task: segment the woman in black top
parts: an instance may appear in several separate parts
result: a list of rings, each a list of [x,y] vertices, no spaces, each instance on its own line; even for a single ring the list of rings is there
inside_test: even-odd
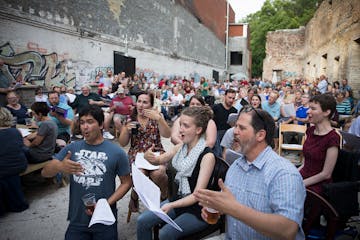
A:
[[[162,210],[167,213],[182,229],[183,233],[177,230],[168,224],[165,224],[160,230],[159,235],[160,239],[177,239],[193,232],[202,230],[209,225],[201,219],[201,209],[192,193],[198,189],[209,187],[209,181],[213,171],[215,163],[215,157],[209,148],[206,147],[206,142],[204,136],[208,122],[212,116],[212,112],[210,108],[206,107],[192,107],[186,109],[181,113],[180,122],[180,136],[182,143],[178,144],[170,151],[156,157],[151,148],[145,154],[145,158],[153,164],[164,164],[171,160],[172,165],[176,171],[175,181],[178,183],[178,190],[176,195],[167,200],[162,203]],[[139,216],[137,223],[137,239],[152,239],[152,227],[163,221],[150,211],[146,211]]]

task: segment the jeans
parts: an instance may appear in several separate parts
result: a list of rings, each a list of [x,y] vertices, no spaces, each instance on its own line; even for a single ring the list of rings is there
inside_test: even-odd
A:
[[[100,224],[96,224],[89,228],[86,226],[75,226],[70,224],[65,234],[65,240],[116,240],[118,239],[117,228],[117,223],[116,221],[113,225],[109,226],[104,225]]]
[[[159,239],[162,240],[162,239],[166,240],[177,239],[202,230],[206,228],[208,225],[205,221],[198,219],[195,215],[188,213],[184,213],[178,216],[176,214],[173,209],[167,213],[174,221],[184,232],[180,232],[169,224],[165,224],[159,231]],[[152,230],[153,226],[157,225],[164,222],[158,217],[153,213],[151,211],[147,210],[140,215],[137,220],[137,240],[143,240],[152,239]],[[162,205],[168,203],[168,199],[160,204]]]

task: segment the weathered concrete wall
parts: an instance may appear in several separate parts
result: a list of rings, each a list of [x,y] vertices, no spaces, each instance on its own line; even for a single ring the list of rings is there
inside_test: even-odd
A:
[[[313,79],[321,74],[325,74],[332,81],[340,80],[347,77],[350,85],[355,89],[360,90],[360,5],[358,0],[333,0],[331,5],[328,1],[323,1],[313,18],[306,27],[306,34],[305,49],[304,53],[305,77]]]
[[[281,79],[287,78],[291,79],[302,76],[303,72],[302,66],[302,62],[305,37],[305,28],[303,27],[299,29],[289,30],[279,30],[272,32],[267,32],[266,53],[266,57],[263,63],[263,78],[265,79],[272,80],[273,78],[274,71],[276,72],[278,80]]]
[[[331,1],[323,1],[316,12],[314,16],[306,26],[304,34],[303,48],[299,45],[289,45],[292,41],[287,38],[289,30],[268,33],[266,52],[267,55],[264,61],[263,72],[263,78],[272,79],[271,70],[278,68],[290,73],[294,72],[294,76],[303,76],[311,81],[323,74],[327,76],[330,82],[347,78],[357,97],[360,89],[360,8],[359,0],[333,0]],[[301,30],[292,30],[298,31],[301,36]]]
[[[45,80],[47,86],[60,82],[74,86],[75,80],[80,83],[93,79],[96,69],[112,67],[114,51],[122,52],[136,58],[137,69],[158,75],[174,75],[187,76],[197,74],[211,78],[213,69],[223,73],[225,56],[224,45],[208,28],[203,25],[187,10],[173,1],[159,0],[144,1],[140,0],[108,0],[90,1],[86,0],[68,1],[55,0],[51,1],[40,1],[0,0],[0,46],[0,58],[9,63],[9,57],[12,56],[12,66],[22,66],[21,72],[28,80],[33,79]],[[8,71],[13,77],[15,72]],[[36,59],[35,64],[29,64]],[[25,62],[21,64],[20,60]]]
[[[229,57],[228,62],[229,66],[228,73],[231,74],[235,74],[240,72],[245,73],[250,79],[251,75],[251,55],[249,38],[250,34],[249,35],[250,30],[248,24],[230,24],[229,29]],[[230,57],[231,51],[236,52],[242,52],[243,56],[242,61],[242,65],[231,65]]]

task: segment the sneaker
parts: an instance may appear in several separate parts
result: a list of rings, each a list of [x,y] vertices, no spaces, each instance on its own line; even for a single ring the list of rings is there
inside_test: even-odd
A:
[[[114,139],[114,137],[110,132],[106,131],[103,132],[103,137],[106,139],[110,139],[110,140]]]

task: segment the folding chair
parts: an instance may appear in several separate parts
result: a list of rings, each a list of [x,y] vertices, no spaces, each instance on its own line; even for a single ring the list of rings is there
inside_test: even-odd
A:
[[[279,129],[279,155],[283,157],[284,150],[287,151],[295,152],[299,156],[298,159],[292,159],[294,158],[289,159],[290,161],[296,165],[301,165],[303,160],[303,155],[302,153],[303,145],[305,141],[305,133],[307,128],[305,125],[289,124],[280,124]],[[284,134],[286,134],[287,133],[297,133],[295,134],[301,138],[298,140],[298,144],[294,144],[284,143]],[[284,156],[286,157],[284,158],[290,158],[288,157]]]

